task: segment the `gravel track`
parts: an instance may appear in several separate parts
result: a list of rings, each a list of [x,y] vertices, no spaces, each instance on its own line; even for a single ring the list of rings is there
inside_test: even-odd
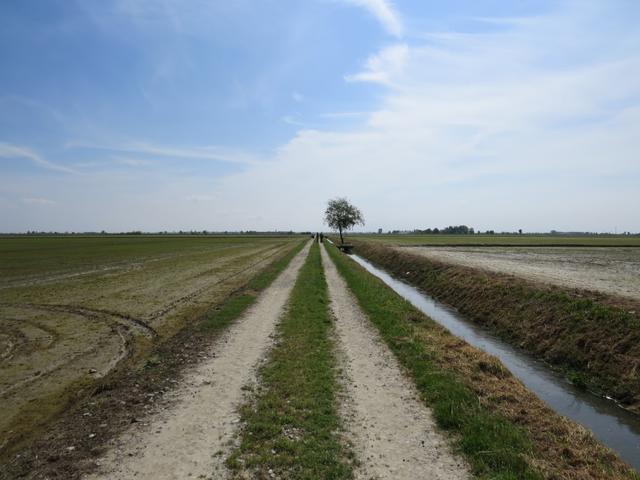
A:
[[[355,479],[407,479],[426,478],[436,480],[466,479],[470,477],[465,462],[452,453],[444,436],[438,431],[431,413],[419,398],[418,392],[405,375],[397,361],[363,313],[323,247],[322,257],[329,289],[332,310],[336,318],[336,332],[345,375],[345,392],[342,413],[346,420],[347,437],[353,444],[361,464],[356,471]]]
[[[255,304],[227,330],[208,353],[207,358],[183,379],[179,388],[171,394],[173,401],[170,407],[145,421],[136,424],[113,444],[109,452],[100,461],[100,472],[85,478],[98,479],[119,479],[130,478],[143,479],[218,478],[226,476],[223,463],[228,445],[233,439],[239,420],[236,409],[243,397],[242,387],[254,381],[257,366],[269,349],[276,324],[282,313],[310,246],[310,241],[284,271],[262,294]]]

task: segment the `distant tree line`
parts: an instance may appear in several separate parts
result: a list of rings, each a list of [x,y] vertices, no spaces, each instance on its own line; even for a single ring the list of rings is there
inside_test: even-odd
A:
[[[464,235],[475,234],[475,231],[473,227],[469,227],[465,225],[460,225],[456,226],[449,226],[442,229],[436,228],[431,229],[430,227],[424,230],[415,229],[414,233],[425,234],[431,234]],[[487,231],[487,233],[493,233],[493,231]]]
[[[231,235],[235,236],[240,235],[280,235],[309,234],[312,232],[296,232],[292,230],[284,231],[277,230],[271,231],[239,230],[241,231],[219,231],[195,230],[185,231],[181,230],[177,231],[140,231],[140,230],[116,232],[99,231],[66,231],[62,232],[56,231],[41,231],[29,230],[25,233],[19,232],[14,233],[10,232],[0,232],[0,235],[43,236],[99,236],[103,235],[116,236],[155,235],[172,235],[170,236],[181,235],[191,236],[198,235]]]
[[[405,230],[388,230],[386,234],[403,235],[430,234],[466,234],[489,235],[523,235],[523,230],[513,231],[501,231],[489,230],[483,231],[461,225],[463,226],[450,226],[442,229],[436,228]],[[552,230],[549,232],[527,232],[526,235],[533,236],[545,236],[549,235],[558,236],[591,236],[608,237],[631,236],[640,236],[639,232],[633,232],[625,231],[620,233],[602,232],[559,231]],[[383,234],[383,229],[378,229],[377,234]],[[370,234],[376,232],[365,232],[362,234]]]

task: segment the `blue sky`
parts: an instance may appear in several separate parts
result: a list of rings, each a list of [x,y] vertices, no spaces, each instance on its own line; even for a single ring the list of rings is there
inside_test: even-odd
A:
[[[528,1],[238,0],[231,2],[196,0],[8,0],[0,3],[0,231],[53,230],[320,229],[324,203],[333,196],[347,196],[364,211],[368,229],[412,228],[465,223],[480,229],[544,231],[551,230],[640,231],[640,30],[640,3],[633,0]]]

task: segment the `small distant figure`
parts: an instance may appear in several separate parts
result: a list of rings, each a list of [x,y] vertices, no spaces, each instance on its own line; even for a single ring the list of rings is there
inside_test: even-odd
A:
[[[323,243],[324,237],[323,233],[320,233],[320,243]]]

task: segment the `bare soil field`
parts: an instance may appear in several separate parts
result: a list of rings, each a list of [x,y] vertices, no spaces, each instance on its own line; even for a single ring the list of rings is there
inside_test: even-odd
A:
[[[573,288],[598,291],[609,294],[640,300],[640,248],[634,247],[491,247],[425,247],[396,247],[401,251],[405,251],[448,263],[514,275],[530,280]]]
[[[3,414],[0,418],[0,452],[12,437],[43,422],[62,407],[73,391],[105,375],[126,358],[143,358],[152,346],[174,334],[213,305],[217,304],[250,278],[276,255],[293,246],[296,238],[280,237],[185,237],[181,238],[145,237],[40,238],[0,238],[0,400]]]
[[[351,238],[368,241],[385,243],[391,245],[414,246],[503,246],[560,246],[573,247],[577,246],[592,247],[640,247],[640,235],[625,235],[603,234],[582,235],[560,234],[436,234],[352,234]]]

